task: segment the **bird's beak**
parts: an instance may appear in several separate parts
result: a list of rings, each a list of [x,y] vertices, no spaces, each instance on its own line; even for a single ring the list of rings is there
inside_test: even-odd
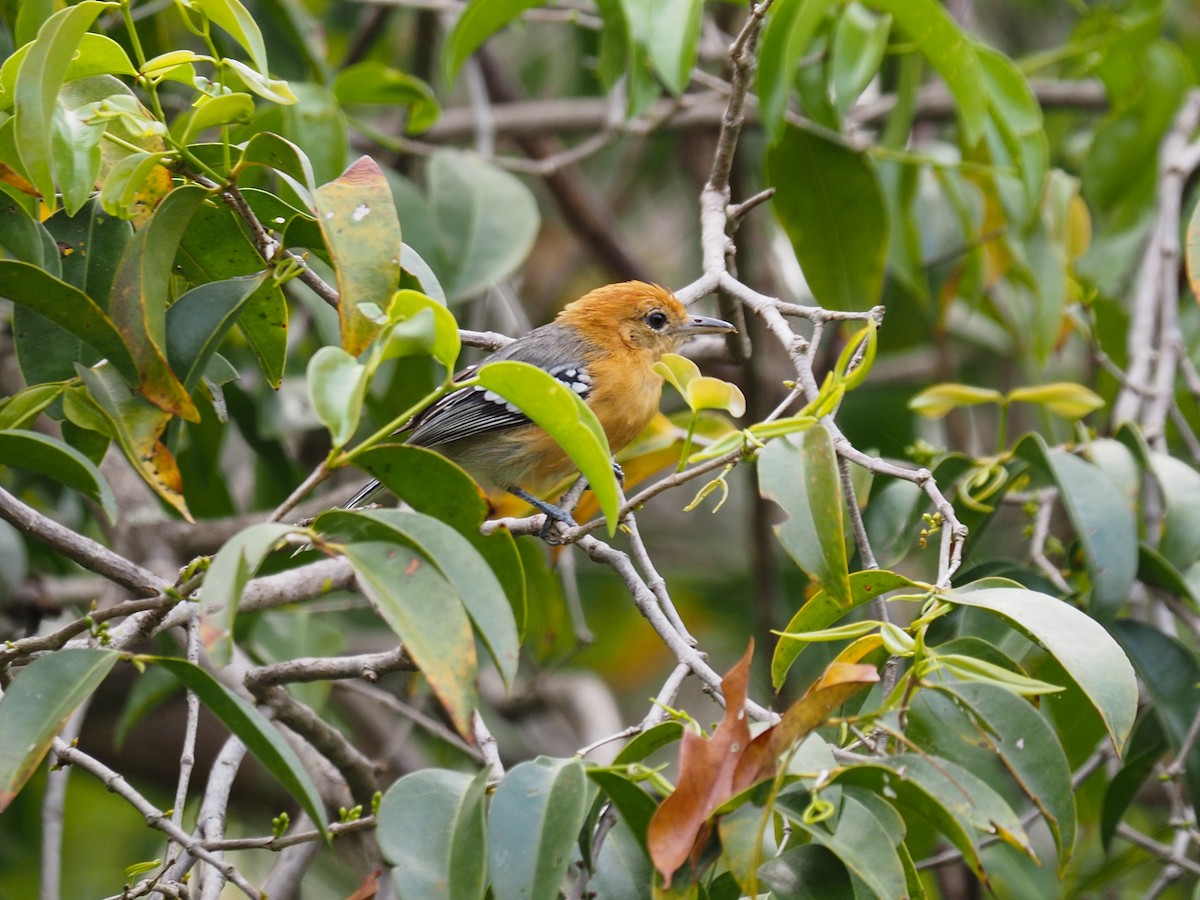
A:
[[[674,328],[675,333],[687,337],[704,334],[736,333],[736,328],[728,322],[714,317],[694,316],[687,319]]]

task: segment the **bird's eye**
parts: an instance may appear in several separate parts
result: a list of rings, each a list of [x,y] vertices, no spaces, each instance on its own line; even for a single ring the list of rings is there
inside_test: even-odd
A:
[[[668,324],[668,316],[660,310],[656,310],[644,316],[644,320],[650,328],[656,331],[660,331]]]

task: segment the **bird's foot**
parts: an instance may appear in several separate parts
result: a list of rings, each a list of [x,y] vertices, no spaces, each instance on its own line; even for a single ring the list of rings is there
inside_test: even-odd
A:
[[[525,501],[545,515],[545,520],[540,532],[540,537],[550,543],[561,543],[557,541],[551,541],[550,538],[556,527],[560,524],[569,528],[577,528],[578,524],[568,512],[557,506],[533,495],[516,486],[508,488],[509,492]]]
[[[622,466],[614,459],[612,462],[612,471],[619,485],[624,485],[625,475]]]

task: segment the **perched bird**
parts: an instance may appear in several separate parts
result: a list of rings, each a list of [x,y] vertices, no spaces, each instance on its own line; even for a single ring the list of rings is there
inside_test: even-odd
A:
[[[716,318],[693,316],[671,292],[654,284],[632,281],[597,288],[565,307],[552,323],[541,326],[458,374],[455,379],[468,378],[478,367],[500,359],[526,362],[545,370],[575,391],[594,411],[615,454],[643,430],[658,410],[663,379],[652,367],[665,353],[673,352],[695,335],[735,331],[731,324]],[[416,416],[407,426],[407,444],[435,449],[462,467],[488,491],[508,491],[524,499],[553,518],[569,522],[563,511],[536,498],[577,469],[558,443],[513,405],[494,393],[478,386],[454,391]],[[382,486],[374,480],[350,500],[346,509],[366,503]]]

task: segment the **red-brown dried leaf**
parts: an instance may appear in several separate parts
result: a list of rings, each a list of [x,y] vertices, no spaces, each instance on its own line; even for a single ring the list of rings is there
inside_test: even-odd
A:
[[[650,820],[647,837],[650,856],[668,887],[675,873],[693,852],[693,848],[704,846],[711,830],[709,819],[714,810],[733,795],[734,776],[739,760],[751,741],[745,710],[750,661],[754,650],[752,639],[742,659],[727,672],[722,681],[726,712],[723,720],[708,740],[689,730],[684,732],[680,753],[680,774],[676,790],[663,801]]]
[[[795,704],[788,709],[779,723],[756,737],[739,760],[733,780],[733,792],[737,793],[757,782],[773,776],[778,760],[788,749],[824,723],[830,712],[856,693],[879,680],[878,671],[872,666],[834,661],[829,665],[823,674]]]

